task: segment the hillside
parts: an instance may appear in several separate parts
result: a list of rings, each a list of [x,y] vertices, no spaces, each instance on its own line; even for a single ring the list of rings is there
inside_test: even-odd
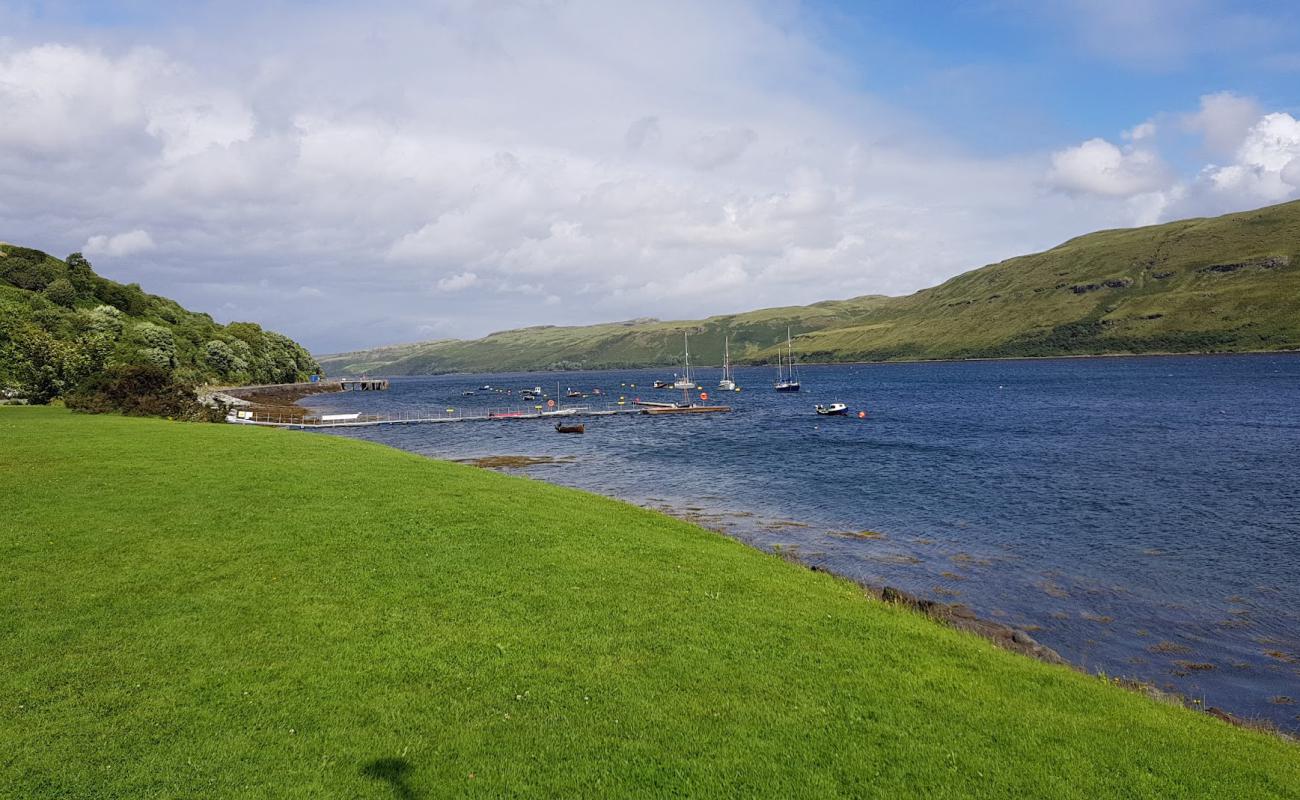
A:
[[[0,389],[17,390],[39,403],[66,392],[83,379],[113,364],[146,364],[162,367],[186,383],[273,383],[303,380],[321,368],[305,349],[287,337],[244,321],[221,326],[206,314],[188,311],[172,300],[146,293],[136,284],[123,285],[97,275],[82,255],[74,253],[64,261],[37,250],[0,243]]]
[[[702,321],[638,322],[577,327],[546,327],[507,331],[471,341],[447,340],[320,357],[324,367],[335,373],[369,372],[390,374],[672,365],[680,359],[682,331],[692,333],[692,351],[702,363],[720,363],[723,334],[731,336],[733,359],[757,364],[771,359],[789,324],[796,334],[795,349],[807,361],[866,361],[1167,352],[1220,352],[1300,348],[1300,200],[1253,211],[1139,228],[1096,232],[1073,239],[1045,252],[1015,258],[978,269],[905,297],[868,297],[714,317]]]
[[[0,528],[0,615],[6,626],[0,641],[0,797],[620,797],[1298,797],[1300,750],[1292,743],[1113,686],[1103,679],[1022,657],[868,595],[857,585],[787,562],[683,521],[574,490],[433,460],[349,439],[285,431],[77,414],[53,408],[0,408],[0,482],[7,524]]]

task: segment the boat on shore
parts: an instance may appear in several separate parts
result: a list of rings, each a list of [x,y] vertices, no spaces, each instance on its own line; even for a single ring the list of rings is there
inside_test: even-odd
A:
[[[825,416],[835,416],[846,415],[848,408],[846,404],[842,403],[832,403],[828,404],[819,404],[815,406],[816,413]]]
[[[801,388],[795,365],[790,328],[787,327],[787,346],[789,350],[789,357],[788,372],[785,368],[784,356],[778,351],[778,377],[774,385],[774,389],[779,392],[799,392]]]

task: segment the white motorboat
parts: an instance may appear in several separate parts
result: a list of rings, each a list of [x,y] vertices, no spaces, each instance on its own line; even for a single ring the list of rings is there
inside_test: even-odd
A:
[[[819,404],[815,406],[816,413],[824,416],[845,415],[848,408],[846,404],[837,402],[828,404]]]

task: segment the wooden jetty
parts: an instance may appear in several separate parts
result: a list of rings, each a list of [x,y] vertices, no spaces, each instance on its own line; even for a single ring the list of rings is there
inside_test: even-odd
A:
[[[227,416],[227,422],[233,423],[299,429],[371,427],[388,425],[437,424],[464,422],[495,422],[517,420],[543,420],[608,417],[643,413],[641,409],[620,407],[609,409],[567,410],[563,413],[535,411],[499,410],[468,414],[453,410],[443,412],[425,411],[391,415],[333,414],[295,418],[270,411],[250,410],[238,410]]]
[[[643,409],[640,413],[651,415],[686,414],[711,413],[726,413],[732,411],[729,406],[697,406],[652,407]]]

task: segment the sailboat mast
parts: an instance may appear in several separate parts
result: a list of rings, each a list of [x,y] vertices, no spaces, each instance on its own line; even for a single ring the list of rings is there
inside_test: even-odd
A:
[[[691,379],[690,365],[689,358],[689,339],[688,334],[684,332],[685,371],[685,379],[688,383]]]

